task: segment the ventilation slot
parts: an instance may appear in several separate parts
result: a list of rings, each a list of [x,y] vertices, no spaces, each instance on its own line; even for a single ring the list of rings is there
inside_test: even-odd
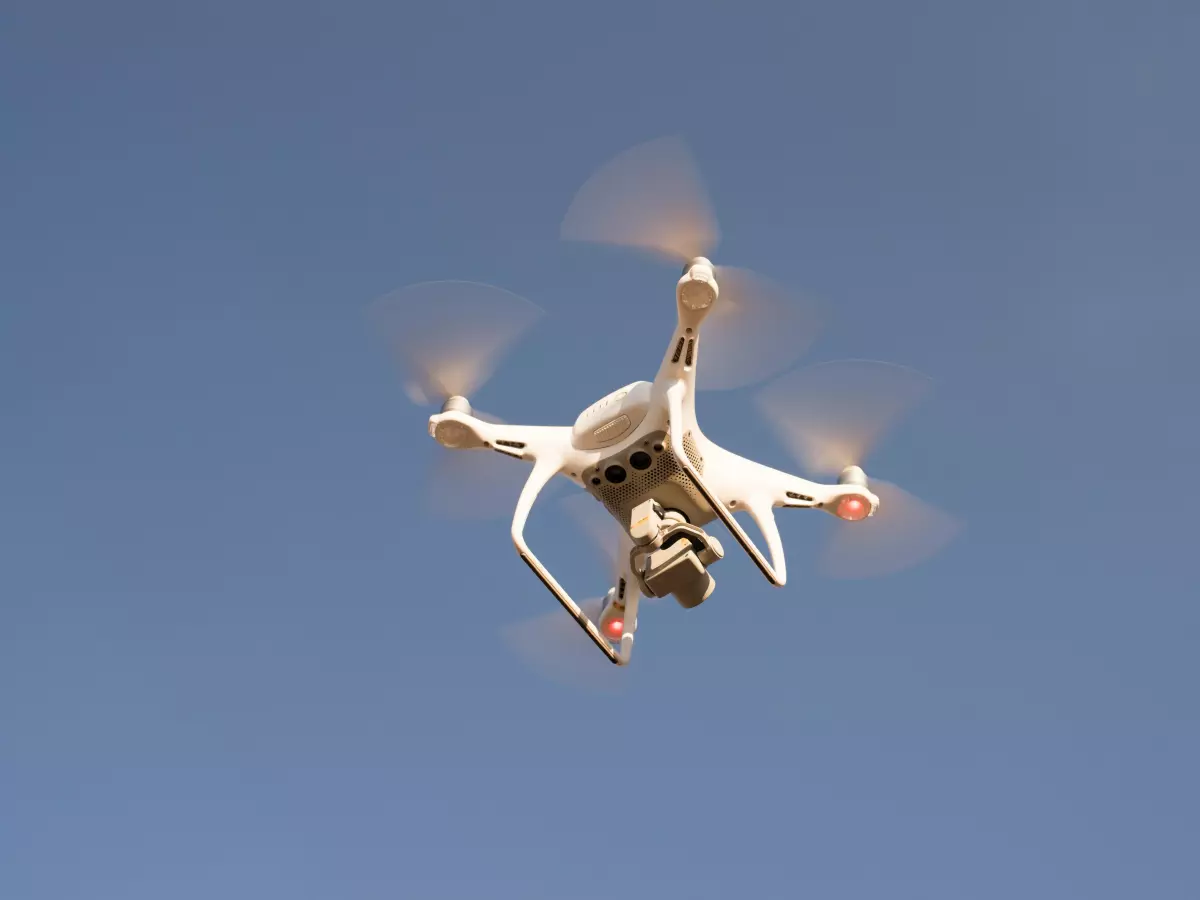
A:
[[[682,354],[685,342],[685,339],[681,337],[678,341],[672,359],[672,363],[678,363]]]
[[[618,599],[623,601],[625,598],[626,586],[626,582],[624,578],[620,578],[618,586]]]
[[[687,351],[685,365],[689,367],[693,365],[694,347],[694,339],[689,339],[687,342]]]
[[[785,494],[788,498],[800,501],[809,502],[813,502],[813,497],[789,491]]]
[[[494,443],[500,446],[508,447],[516,449],[524,449],[527,445],[523,442],[502,440],[498,440]]]

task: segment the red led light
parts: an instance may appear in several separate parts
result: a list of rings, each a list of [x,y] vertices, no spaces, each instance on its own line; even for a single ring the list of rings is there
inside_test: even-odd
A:
[[[614,636],[618,636],[622,635],[624,624],[621,619],[616,619],[609,623],[609,630]]]
[[[849,495],[840,499],[836,508],[836,514],[845,521],[860,521],[868,516],[871,508],[869,502],[863,497],[856,495]]]

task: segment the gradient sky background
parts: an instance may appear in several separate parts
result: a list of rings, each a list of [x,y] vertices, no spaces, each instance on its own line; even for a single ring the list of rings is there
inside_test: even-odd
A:
[[[1200,661],[1192,471],[1199,446],[1197,391],[1200,12],[1194,3],[446,3],[9,3],[0,12],[0,891],[3,900],[251,898],[941,898],[1200,897]],[[804,572],[832,519],[782,515],[792,582],[774,591],[737,552],[720,564],[718,594],[695,612],[664,603],[644,609],[635,661],[610,694],[540,679],[496,639],[502,626],[554,608],[514,555],[504,521],[450,523],[426,517],[420,490],[438,451],[363,315],[369,300],[402,284],[445,277],[492,281],[538,302],[549,314],[477,400],[508,420],[564,424],[609,389],[653,373],[672,326],[675,267],[556,239],[570,197],[596,167],[634,143],[681,133],[704,168],[725,231],[719,260],[750,266],[824,296],[837,314],[808,361],[867,355],[913,365],[937,379],[937,392],[874,456],[871,469],[966,519],[969,530],[940,559],[892,579],[838,583]],[[600,593],[605,571],[557,505],[537,509],[529,537],[577,596]],[[705,394],[700,415],[710,437],[776,465],[789,464],[742,392]]]

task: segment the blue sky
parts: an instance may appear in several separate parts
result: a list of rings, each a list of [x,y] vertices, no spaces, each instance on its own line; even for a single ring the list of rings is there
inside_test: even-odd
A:
[[[5,4],[0,34],[0,896],[7,898],[589,898],[593,897],[1050,898],[1193,898],[1200,892],[1195,537],[1187,477],[1200,445],[1195,413],[1200,122],[1193,113],[1200,12],[1181,3],[663,4],[631,4]],[[497,283],[544,306],[548,315],[477,400],[507,420],[563,424],[610,389],[653,373],[671,328],[674,266],[556,240],[572,193],[614,153],[663,134],[683,134],[706,173],[724,232],[720,261],[749,266],[823,296],[836,313],[809,361],[861,355],[913,365],[937,379],[936,393],[872,456],[872,470],[966,519],[969,529],[941,558],[892,579],[839,583],[805,571],[832,521],[799,513],[783,518],[791,583],[773,591],[737,553],[720,564],[717,594],[694,612],[665,603],[644,609],[636,659],[608,694],[539,679],[498,641],[501,627],[553,608],[513,553],[504,521],[448,523],[426,515],[421,488],[438,452],[363,316],[372,297],[433,277]],[[530,539],[577,595],[600,593],[605,570],[554,503],[536,510]],[[710,437],[776,465],[789,464],[742,392],[706,394],[699,412]],[[577,378],[545,378],[571,361]]]

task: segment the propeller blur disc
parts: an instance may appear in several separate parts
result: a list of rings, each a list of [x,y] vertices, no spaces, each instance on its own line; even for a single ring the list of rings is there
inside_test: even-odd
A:
[[[501,638],[512,653],[539,676],[563,686],[594,692],[611,693],[621,690],[626,684],[609,660],[605,658],[570,615],[546,593],[543,600],[549,605],[548,611],[533,618],[506,626],[501,631]],[[603,597],[581,601],[580,606],[590,619],[597,621],[602,611]]]
[[[530,465],[487,449],[454,451],[435,446],[436,457],[432,470],[423,480],[424,502],[431,513],[442,518],[464,521],[478,521],[511,518],[522,489],[530,473]]]
[[[720,232],[708,193],[687,145],[678,137],[664,137],[638,145],[614,158],[591,177],[574,197],[561,226],[561,238],[634,248],[685,264],[697,257],[709,257],[720,242]],[[701,330],[702,359],[697,368],[697,386],[701,389],[733,389],[760,382],[793,364],[814,341],[823,317],[814,301],[789,296],[781,286],[741,268],[717,267],[716,274],[721,296]]]
[[[811,366],[783,376],[764,388],[757,397],[757,407],[797,460],[813,475],[837,474],[848,465],[860,465],[879,440],[901,416],[911,410],[928,391],[932,383],[928,376],[904,366],[869,360],[843,360]]]
[[[720,295],[700,329],[700,353],[696,377],[698,390],[727,390],[758,383],[782,371],[797,361],[813,344],[824,323],[825,310],[816,300],[785,289],[781,284],[743,268],[720,266],[715,269]]]
[[[433,281],[411,285],[388,294],[371,304],[370,314],[403,371],[406,395],[419,406],[435,405],[454,395],[470,397],[490,378],[503,355],[543,315],[540,307],[502,288],[470,281]]]
[[[872,479],[870,488],[881,500],[876,515],[855,523],[838,523],[830,540],[820,555],[819,568],[822,573],[832,578],[867,578],[894,574],[923,562],[945,548],[961,531],[962,525],[956,518],[928,504],[891,483]]]
[[[502,288],[468,281],[435,281],[414,284],[385,295],[370,306],[369,317],[380,332],[405,377],[405,392],[417,406],[439,405],[450,396],[474,394],[492,374],[503,355],[543,314],[538,306]],[[453,519],[487,519],[510,516],[530,469],[527,464],[485,450],[445,451],[440,448],[431,473],[422,479],[426,505],[434,514]],[[473,416],[498,424],[499,418],[474,408]]]
[[[561,225],[561,236],[564,240],[593,242],[636,248],[677,261],[686,261],[698,256],[708,256],[719,241],[719,228],[706,190],[692,155],[683,141],[675,137],[664,137],[644,143],[624,152],[599,169],[578,191]]]
[[[614,580],[619,574],[621,564],[620,553],[622,533],[618,524],[593,496],[587,493],[575,492],[564,499],[562,505],[581,530],[602,554],[606,565],[606,571],[613,573]]]
[[[844,360],[812,366],[779,378],[760,392],[757,401],[761,412],[808,474],[816,476],[836,475],[849,465],[861,465],[885,433],[923,398],[933,384],[928,377],[908,367],[876,361]],[[876,515],[855,522],[839,522],[820,556],[819,569],[829,577],[862,578],[892,574],[927,560],[948,545],[962,528],[958,520],[891,483],[870,477],[869,486],[880,502]]]

